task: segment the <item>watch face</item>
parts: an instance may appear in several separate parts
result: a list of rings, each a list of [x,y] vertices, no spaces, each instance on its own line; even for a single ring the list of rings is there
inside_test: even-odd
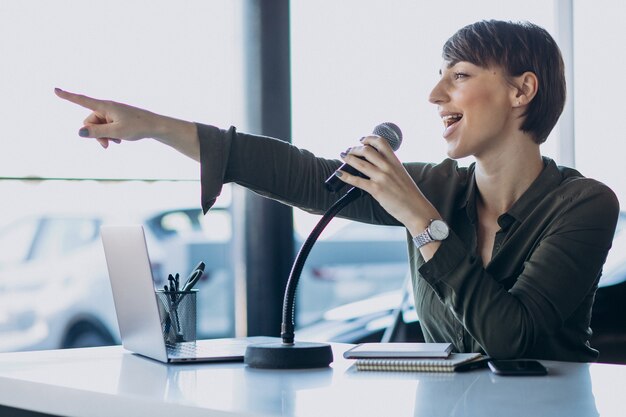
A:
[[[446,223],[441,220],[433,220],[429,227],[429,232],[433,239],[438,240],[443,240],[448,237],[449,229]]]

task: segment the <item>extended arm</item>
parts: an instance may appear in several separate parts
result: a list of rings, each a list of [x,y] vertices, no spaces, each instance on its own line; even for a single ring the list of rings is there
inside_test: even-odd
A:
[[[153,138],[177,150],[187,156],[201,163],[202,205],[205,212],[213,205],[224,183],[235,182],[260,194],[314,213],[322,213],[342,195],[329,193],[323,186],[323,181],[340,165],[340,161],[317,158],[309,152],[271,138],[237,133],[234,128],[223,130],[211,126],[198,124],[156,114],[146,110],[113,101],[101,100],[56,89],[57,96],[91,110],[79,132],[80,137],[94,138],[106,149],[111,142],[134,141],[146,138]],[[372,197],[366,197],[342,211],[339,216],[376,224],[400,224],[391,216]]]

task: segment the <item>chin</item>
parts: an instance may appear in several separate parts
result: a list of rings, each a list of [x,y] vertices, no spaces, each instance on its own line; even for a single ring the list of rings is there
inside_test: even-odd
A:
[[[447,153],[448,158],[456,160],[464,158],[470,156],[470,154],[466,152],[464,152],[458,148],[453,146],[449,146],[446,153]]]

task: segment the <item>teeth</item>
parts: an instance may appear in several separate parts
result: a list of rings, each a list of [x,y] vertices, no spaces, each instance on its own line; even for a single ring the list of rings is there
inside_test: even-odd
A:
[[[454,114],[452,115],[447,115],[442,117],[445,126],[448,127],[453,124],[459,121],[463,116],[462,114]]]

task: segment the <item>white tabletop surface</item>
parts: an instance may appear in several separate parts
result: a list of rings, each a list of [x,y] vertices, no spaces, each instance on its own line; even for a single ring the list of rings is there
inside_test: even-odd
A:
[[[357,372],[351,362],[342,358],[342,352],[350,345],[333,345],[335,361],[330,368],[311,370],[255,370],[238,363],[191,365],[166,365],[131,354],[119,346],[99,348],[0,354],[0,404],[63,416],[316,416],[466,416],[470,417],[485,416],[626,416],[626,365],[583,364],[541,361],[550,371],[546,377],[506,377],[494,375],[487,369],[451,374],[419,373]]]

